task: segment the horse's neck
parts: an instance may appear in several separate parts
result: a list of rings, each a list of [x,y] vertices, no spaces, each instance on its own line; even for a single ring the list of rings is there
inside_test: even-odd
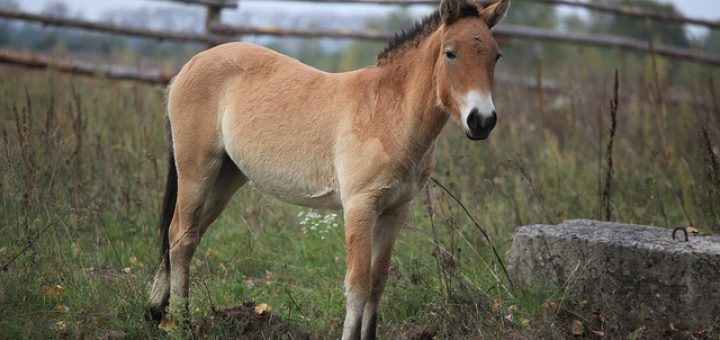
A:
[[[405,146],[423,154],[431,147],[449,118],[448,114],[438,107],[438,102],[435,77],[435,64],[438,58],[440,43],[437,35],[433,34],[427,38],[418,46],[398,57],[397,62],[392,63],[381,66],[381,82],[394,85],[384,91],[392,91],[395,99],[400,101],[398,108],[400,112],[393,113],[402,115],[398,129],[398,137]]]

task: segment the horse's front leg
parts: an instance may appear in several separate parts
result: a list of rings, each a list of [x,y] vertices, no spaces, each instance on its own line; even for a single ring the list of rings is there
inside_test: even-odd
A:
[[[346,261],[347,265],[345,278],[346,312],[342,339],[346,340],[353,339],[360,339],[364,308],[371,294],[371,272],[372,234],[378,215],[377,209],[371,199],[350,199],[344,206],[344,220],[346,255]]]
[[[362,339],[375,339],[377,326],[377,310],[379,302],[383,292],[388,275],[388,271],[392,252],[398,233],[404,224],[408,213],[408,203],[403,205],[384,211],[379,217],[372,233],[371,279],[371,293],[363,311]]]

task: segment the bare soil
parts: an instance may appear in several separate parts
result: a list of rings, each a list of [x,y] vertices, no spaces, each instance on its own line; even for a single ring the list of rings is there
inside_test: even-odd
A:
[[[204,338],[211,334],[218,334],[210,330],[220,330],[225,338],[246,339],[322,339],[320,335],[310,333],[304,330],[300,327],[289,323],[277,317],[270,312],[264,312],[258,315],[255,311],[255,304],[251,302],[247,302],[240,306],[232,307],[210,311],[206,317],[198,324],[197,333],[200,338]]]

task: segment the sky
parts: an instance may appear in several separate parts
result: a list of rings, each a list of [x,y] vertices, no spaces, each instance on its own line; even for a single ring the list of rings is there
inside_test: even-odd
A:
[[[264,0],[240,0],[240,10],[244,12],[261,11],[265,12],[280,11],[287,13],[294,13],[307,11],[314,12],[322,11],[329,14],[333,13],[342,14],[354,13],[360,16],[375,15],[381,15],[393,10],[392,6],[369,5],[365,4],[358,5],[346,4],[326,4]],[[181,4],[174,4],[163,1],[131,0],[118,1],[114,0],[68,0],[63,2],[70,7],[72,12],[81,12],[91,19],[98,19],[101,14],[114,9],[121,9],[168,6],[186,6]],[[685,16],[716,20],[720,20],[720,0],[661,0],[662,2],[674,3]],[[20,2],[23,9],[35,12],[40,10],[49,2],[58,0],[24,0]],[[412,6],[411,11],[420,15],[430,12],[432,8],[428,6]],[[692,36],[702,36],[708,31],[703,28],[690,26],[689,31]],[[561,13],[573,12],[573,9],[560,6]]]

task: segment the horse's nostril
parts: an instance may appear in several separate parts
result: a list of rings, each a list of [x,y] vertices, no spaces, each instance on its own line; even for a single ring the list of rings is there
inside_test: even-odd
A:
[[[467,123],[469,128],[474,130],[480,127],[481,123],[481,118],[479,113],[477,109],[473,109],[468,116],[467,121]]]
[[[488,120],[487,125],[489,128],[490,129],[494,128],[497,122],[497,115],[495,111],[494,110],[492,114]]]

